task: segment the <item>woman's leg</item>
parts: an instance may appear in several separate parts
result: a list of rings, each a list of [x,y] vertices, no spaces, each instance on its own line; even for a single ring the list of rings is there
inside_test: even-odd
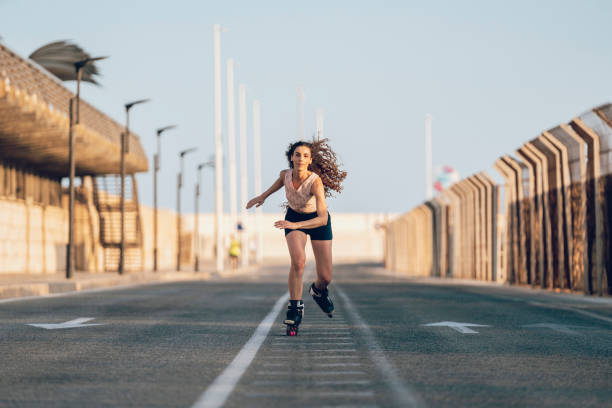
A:
[[[332,240],[311,240],[312,247],[315,258],[317,277],[315,281],[315,286],[320,290],[326,289],[332,278]]]
[[[288,284],[290,295],[290,300],[301,300],[303,287],[302,280],[305,263],[305,247],[307,240],[307,235],[301,231],[295,230],[286,235],[287,243],[291,259],[291,265],[289,275]]]

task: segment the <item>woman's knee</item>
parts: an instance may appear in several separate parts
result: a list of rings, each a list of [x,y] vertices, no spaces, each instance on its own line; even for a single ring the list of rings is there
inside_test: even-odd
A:
[[[292,269],[293,269],[299,272],[299,273],[303,272],[305,265],[305,257],[299,256],[295,257],[292,257],[291,262]]]

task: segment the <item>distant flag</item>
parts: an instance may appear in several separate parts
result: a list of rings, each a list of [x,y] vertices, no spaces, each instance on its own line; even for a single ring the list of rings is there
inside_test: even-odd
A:
[[[449,187],[460,180],[460,175],[455,169],[450,166],[444,165],[446,166],[438,166],[435,170],[435,174],[434,189],[439,192],[440,192]]]

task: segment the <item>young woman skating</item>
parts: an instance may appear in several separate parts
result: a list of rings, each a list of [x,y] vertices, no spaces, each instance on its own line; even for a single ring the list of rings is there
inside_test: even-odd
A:
[[[289,165],[289,169],[281,171],[278,178],[267,191],[248,202],[247,209],[253,206],[261,206],[266,198],[284,186],[288,203],[285,219],[275,222],[274,226],[284,230],[291,261],[288,283],[290,298],[285,322],[288,335],[296,335],[302,319],[304,306],[302,299],[303,285],[302,281],[305,262],[305,246],[309,234],[316,264],[316,280],[311,284],[309,292],[324,313],[332,317],[334,307],[327,290],[332,278],[332,237],[331,217],[327,208],[326,197],[331,196],[332,191],[341,192],[341,182],[346,178],[346,173],[338,168],[336,156],[327,143],[327,139],[310,142],[300,141],[291,144],[286,152]]]

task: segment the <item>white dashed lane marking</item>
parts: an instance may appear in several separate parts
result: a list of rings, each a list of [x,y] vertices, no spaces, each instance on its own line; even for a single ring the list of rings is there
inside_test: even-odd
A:
[[[371,380],[315,380],[308,383],[315,386],[343,385],[367,385],[371,384]],[[254,385],[288,385],[295,384],[295,380],[257,380],[252,383]]]
[[[306,313],[297,337],[286,336],[286,328],[283,324],[273,323],[279,329],[271,331],[265,340],[256,357],[227,402],[228,407],[250,406],[265,407],[285,405],[313,405],[339,408],[346,407],[372,408],[394,396],[398,406],[420,406],[418,398],[396,378],[392,378],[396,373],[375,340],[371,330],[354,309],[351,301],[341,290],[337,289],[338,308],[346,313],[337,313],[332,320],[322,313]],[[280,306],[276,321],[281,321],[285,310]],[[389,394],[384,386],[388,386],[393,392]],[[390,370],[386,375],[380,370]],[[378,375],[371,375],[378,368]]]
[[[326,371],[303,371],[299,372],[287,371],[260,371],[256,373],[263,376],[267,375],[272,376],[289,376],[293,375],[304,376],[310,376],[314,375],[323,376],[332,375],[336,376],[345,375],[366,375],[367,373],[363,371]]]
[[[278,393],[276,389],[291,387],[293,402],[321,405],[323,401],[330,407],[350,406],[355,407],[375,407],[371,400],[376,393],[370,389],[372,382],[359,354],[353,331],[342,314],[336,314],[332,320],[323,314],[305,315],[298,337],[287,337],[283,325],[263,347],[253,368],[260,367],[253,374],[250,381],[245,381],[244,397],[258,399],[257,407],[263,403],[272,406],[286,399],[287,394]]]

